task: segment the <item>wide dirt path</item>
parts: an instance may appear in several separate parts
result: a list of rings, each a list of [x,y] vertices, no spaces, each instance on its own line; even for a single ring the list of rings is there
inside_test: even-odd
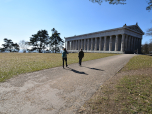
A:
[[[84,103],[87,100],[91,97],[104,82],[116,74],[116,72],[124,66],[134,55],[124,54],[113,56],[84,62],[83,62],[81,67],[78,66],[78,63],[69,65],[69,67],[64,69],[62,67],[58,67],[39,71],[31,73],[23,74],[17,77],[10,79],[3,83],[0,83],[0,114],[73,114],[77,113],[77,111]]]

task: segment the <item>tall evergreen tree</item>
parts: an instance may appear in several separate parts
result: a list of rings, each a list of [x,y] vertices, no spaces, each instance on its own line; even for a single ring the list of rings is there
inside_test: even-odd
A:
[[[19,49],[19,45],[16,43],[12,43],[14,42],[10,39],[4,38],[4,42],[6,43],[2,44],[3,47],[1,48],[1,52],[9,51],[10,52],[17,52],[21,49]]]
[[[12,51],[15,52],[19,52],[20,48],[18,44],[17,43],[13,43],[12,46],[13,46]]]
[[[52,31],[52,36],[50,38],[50,43],[51,51],[57,53],[55,52],[60,52],[60,48],[62,48],[64,42],[60,37],[60,32],[59,34],[57,30],[54,29],[56,28],[54,28],[50,31]]]
[[[3,48],[4,51],[8,51],[12,52],[12,45],[13,43],[11,39],[4,38],[4,42],[6,43],[2,44]]]
[[[47,46],[49,42],[48,43],[49,39],[49,36],[47,31],[45,30],[40,30],[36,33],[38,34],[33,34],[31,38],[30,36],[30,44],[32,47],[33,48],[29,51],[39,51],[37,52],[42,53],[42,49],[44,52],[44,48],[45,50]]]

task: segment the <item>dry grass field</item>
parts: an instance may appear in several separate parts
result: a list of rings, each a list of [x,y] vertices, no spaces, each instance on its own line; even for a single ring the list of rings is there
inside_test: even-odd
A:
[[[0,82],[5,81],[5,80],[18,75],[24,73],[32,72],[44,69],[46,69],[54,67],[61,66],[62,65],[62,61],[61,54],[45,53],[0,53]],[[85,53],[83,61],[86,61],[101,58],[115,55],[117,54],[111,54],[93,53]],[[76,53],[69,53],[67,57],[68,59],[68,64],[77,63],[78,63],[78,54]]]
[[[127,64],[126,66],[113,77],[103,84],[96,93],[96,94],[93,95],[91,99],[87,101],[84,105],[79,111],[80,113],[91,114],[152,114],[152,56],[142,55],[137,55],[139,56],[134,56]]]

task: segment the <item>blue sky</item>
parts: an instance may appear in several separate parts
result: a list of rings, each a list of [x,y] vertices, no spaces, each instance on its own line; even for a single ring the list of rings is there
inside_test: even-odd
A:
[[[94,32],[110,29],[121,27],[126,23],[128,25],[134,25],[137,21],[140,28],[145,32],[148,28],[152,27],[152,9],[150,12],[146,10],[147,5],[148,5],[146,1],[150,0],[126,0],[126,5],[109,5],[108,2],[104,2],[100,5],[96,3],[93,3],[88,0],[0,0],[0,47],[3,42],[3,39],[6,38],[11,39],[14,43],[18,43],[22,40],[29,41],[32,34],[36,34],[38,30],[42,30],[44,29],[48,31],[49,35],[52,35],[51,29],[54,28],[61,34],[61,38],[77,35]],[[143,37],[142,44],[149,41],[152,37],[144,35]]]

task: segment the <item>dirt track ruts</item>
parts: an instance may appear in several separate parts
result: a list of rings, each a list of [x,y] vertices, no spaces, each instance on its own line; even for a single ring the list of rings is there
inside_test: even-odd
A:
[[[112,56],[104,58],[83,62],[81,67],[78,66],[78,63],[69,65],[68,68],[63,69],[62,67],[58,67],[39,71],[20,75],[17,77],[10,79],[3,83],[0,83],[0,114],[72,114],[77,113],[77,110],[83,105],[85,101],[89,99],[106,80],[115,75],[117,71],[123,67],[134,55],[128,54],[122,54],[120,55]]]

